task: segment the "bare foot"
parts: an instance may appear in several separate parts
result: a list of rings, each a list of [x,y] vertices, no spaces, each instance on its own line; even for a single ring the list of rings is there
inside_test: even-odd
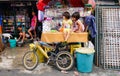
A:
[[[63,70],[61,72],[65,74],[68,74],[68,72]]]
[[[29,39],[32,40],[33,40],[33,38]]]
[[[79,73],[76,71],[74,71],[74,76],[79,76]]]

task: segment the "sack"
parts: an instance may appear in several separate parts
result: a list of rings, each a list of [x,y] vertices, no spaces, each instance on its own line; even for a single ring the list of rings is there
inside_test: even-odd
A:
[[[82,47],[83,48],[78,48],[77,47],[76,52],[84,54],[92,54],[96,51],[92,48]]]
[[[90,40],[88,43],[88,48],[94,48],[94,46],[92,42]]]
[[[92,42],[90,41],[89,41],[85,43],[85,47],[90,48],[94,48],[94,46]]]
[[[77,50],[75,51],[83,54],[93,54],[95,51],[93,43],[91,41],[87,41],[89,42],[86,42],[85,47],[75,49]]]

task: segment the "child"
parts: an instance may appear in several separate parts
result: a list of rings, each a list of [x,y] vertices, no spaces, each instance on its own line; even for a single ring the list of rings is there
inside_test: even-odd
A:
[[[36,17],[35,12],[32,12],[32,16],[33,16],[31,20],[31,26],[28,31],[29,35],[31,36],[31,40],[33,40],[32,30],[34,33],[36,39],[36,31],[37,19],[37,15]]]
[[[73,23],[72,32],[77,32],[75,33],[84,32],[85,27],[84,27],[83,23],[79,20],[80,16],[79,12],[76,12],[72,14],[72,19]]]
[[[21,42],[24,42],[25,36],[25,28],[21,25],[18,26],[19,33],[20,31],[18,40],[19,42],[21,38],[22,39]]]
[[[64,37],[65,41],[67,41],[70,34],[70,32],[72,24],[72,19],[71,21],[69,12],[64,12],[63,14],[63,18],[62,27],[59,29],[63,28]]]

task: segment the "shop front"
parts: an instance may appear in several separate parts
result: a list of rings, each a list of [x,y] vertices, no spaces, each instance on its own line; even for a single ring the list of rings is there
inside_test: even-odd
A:
[[[115,69],[119,70],[120,68],[120,54],[119,56],[120,50],[120,25],[119,27],[120,21],[120,9],[119,4],[120,6],[120,0],[89,0],[89,4],[93,5],[92,6],[92,10],[93,8],[95,11],[96,20],[92,20],[95,21],[96,21],[97,26],[97,34],[95,42],[95,48],[96,50],[94,59],[97,66],[101,66],[105,69]],[[64,42],[64,40],[63,33],[58,30],[60,29],[58,29],[61,24],[62,20],[62,16],[63,12],[69,12],[71,16],[74,12],[79,12],[81,17],[80,19],[83,23],[84,25],[84,21],[85,17],[91,15],[91,11],[89,15],[86,15],[90,12],[85,12],[85,8],[83,2],[88,0],[43,0],[43,5],[44,5],[44,1],[49,2],[48,4],[45,4],[46,6],[44,11],[45,19],[42,23],[43,23],[42,36],[41,40],[44,42],[48,43],[59,42]],[[17,26],[19,26],[21,24],[28,30],[29,27],[31,22],[30,21],[32,17],[31,12],[34,11],[35,11],[37,16],[38,9],[36,7],[36,3],[38,0],[0,0],[0,34],[3,33],[8,33],[15,37],[18,37],[19,33],[18,35]],[[71,33],[70,37],[68,38],[68,42],[88,42],[88,32],[85,31],[81,33]],[[95,2],[93,1],[96,1],[96,10],[95,7]]]
[[[18,34],[17,27],[20,23],[28,29],[28,28],[30,25],[30,20],[32,16],[32,11],[35,11],[37,13],[36,5],[36,1],[34,0],[25,0],[27,1],[22,0],[16,1],[18,0],[11,0],[13,1],[9,0],[2,0],[4,1],[0,1],[0,8],[1,6],[0,11],[0,16],[2,19],[2,25],[0,25],[2,29],[2,32],[5,33],[9,33],[14,36],[17,36],[18,38]]]
[[[46,6],[44,12],[44,14],[45,20],[42,22],[43,24],[42,36],[41,41],[48,43],[50,43],[50,44],[54,42],[58,43],[61,42],[65,42],[64,33],[60,31],[58,27],[61,27],[62,25],[62,18],[63,20],[62,14],[67,11],[67,13],[68,11],[71,17],[73,13],[77,12],[80,17],[82,18],[79,19],[82,27],[82,31],[76,32],[71,32],[67,42],[71,44],[73,44],[69,46],[69,50],[66,50],[73,55],[75,51],[76,48],[81,47],[81,43],[86,43],[90,40],[88,40],[88,35],[89,37],[87,30],[85,30],[86,27],[84,26],[85,22],[84,21],[85,17],[86,17],[90,16],[90,19],[94,19],[93,20],[93,23],[95,23],[95,19],[94,16],[91,16],[92,10],[95,6],[95,4],[94,0],[91,0],[94,2],[87,5],[86,5],[81,2],[83,0],[79,0],[82,4],[81,3],[79,7],[79,3],[71,3],[75,0],[67,1],[69,0],[59,0],[61,1],[55,0],[47,0],[50,1]],[[2,23],[3,33],[8,33],[15,37],[19,37],[17,36],[19,35],[17,30],[17,26],[21,25],[26,27],[26,30],[28,26],[29,28],[31,17],[32,19],[31,12],[34,11],[37,13],[36,3],[37,1],[30,0],[28,1],[23,1],[21,0],[17,1],[13,0],[11,1],[4,1],[0,2],[0,9],[2,12],[0,14],[2,17]],[[91,65],[90,65],[92,68],[93,61],[94,60],[91,60]],[[80,29],[78,24],[78,26],[77,29]],[[94,29],[94,30],[96,34],[96,29]],[[44,1],[46,0],[43,0],[43,5],[44,3]],[[77,4],[78,6],[74,6]],[[77,23],[75,23],[76,24],[77,26]],[[94,25],[89,25],[92,26]],[[93,59],[93,57],[91,58]],[[89,72],[91,72],[90,70]],[[72,23],[72,20],[71,21]],[[71,50],[73,51],[70,51]]]

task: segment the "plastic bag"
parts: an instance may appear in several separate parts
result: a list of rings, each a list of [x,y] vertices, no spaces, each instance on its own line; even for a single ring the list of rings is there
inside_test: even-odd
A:
[[[92,42],[90,40],[88,43],[88,48],[94,48],[94,46]]]
[[[94,48],[94,46],[92,42],[90,41],[89,41],[85,43],[85,47],[90,48]]]
[[[95,51],[93,43],[90,41],[89,41],[85,43],[85,47],[75,49],[77,50],[75,51],[83,54],[93,54]]]

